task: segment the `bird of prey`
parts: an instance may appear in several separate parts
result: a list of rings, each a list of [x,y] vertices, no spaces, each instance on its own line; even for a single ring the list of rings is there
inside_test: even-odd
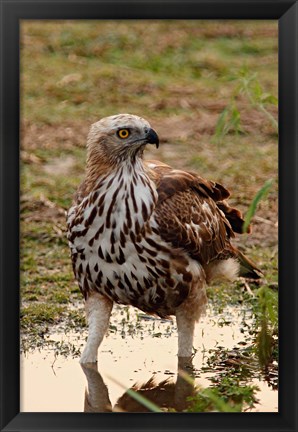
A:
[[[175,169],[161,162],[143,160],[143,152],[146,145],[155,144],[159,148],[159,137],[146,120],[135,115],[120,114],[104,118],[92,125],[87,140],[87,163],[85,179],[79,187],[67,216],[68,237],[74,274],[84,298],[89,329],[87,341],[80,360],[81,364],[97,362],[97,350],[107,330],[113,303],[132,305],[147,313],[163,317],[175,315],[178,329],[178,357],[191,357],[192,351],[194,328],[206,305],[206,286],[212,279],[223,278],[232,281],[240,274],[259,279],[259,270],[254,264],[232,245],[230,240],[235,236],[234,232],[241,233],[244,223],[240,211],[229,206],[226,200],[230,194],[226,188],[215,182],[205,180],[195,173]]]

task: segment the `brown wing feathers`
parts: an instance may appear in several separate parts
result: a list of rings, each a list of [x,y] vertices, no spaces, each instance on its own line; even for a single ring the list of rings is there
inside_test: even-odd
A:
[[[163,239],[170,243],[175,247],[182,248],[188,252],[188,254],[202,263],[207,263],[213,259],[225,248],[226,240],[226,231],[224,222],[221,216],[212,216],[212,213],[217,211],[215,203],[210,199],[205,200],[201,197],[190,190],[179,192],[157,205],[156,211],[157,219],[160,229],[160,234]]]
[[[176,247],[185,249],[190,256],[205,264],[217,258],[225,249],[229,250],[230,257],[234,255],[234,251],[230,247],[229,239],[234,236],[234,231],[242,233],[243,219],[240,211],[229,206],[225,199],[230,196],[229,191],[220,184],[206,180],[194,173],[177,170],[173,170],[170,166],[154,161],[148,161],[146,165],[152,180],[156,183],[158,195],[158,201],[156,209],[157,220],[162,238]]]
[[[222,202],[217,202],[217,205],[220,210],[224,212],[225,216],[229,222],[234,232],[242,234],[243,230],[244,220],[243,220],[241,212],[237,209],[230,207],[228,203],[225,201],[220,201]],[[249,225],[246,232],[251,234],[251,229],[250,225]]]

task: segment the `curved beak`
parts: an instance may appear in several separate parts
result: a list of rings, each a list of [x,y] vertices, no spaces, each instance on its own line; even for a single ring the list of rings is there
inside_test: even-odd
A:
[[[157,149],[159,146],[159,138],[156,132],[151,128],[150,128],[146,135],[146,142],[150,144],[155,144]]]

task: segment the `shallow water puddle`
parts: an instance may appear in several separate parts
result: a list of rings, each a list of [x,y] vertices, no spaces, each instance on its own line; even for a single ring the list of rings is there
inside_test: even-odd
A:
[[[112,408],[117,411],[125,410],[134,412],[141,409],[135,401],[124,395],[125,389],[130,388],[136,383],[141,386],[147,382],[147,386],[139,393],[156,402],[158,406],[185,410],[186,399],[194,392],[191,384],[177,374],[178,369],[177,348],[177,335],[174,324],[169,321],[164,321],[143,317],[139,321],[138,331],[134,334],[131,324],[134,319],[134,311],[129,309],[130,317],[128,322],[122,326],[122,330],[108,335],[102,344],[99,351],[98,367],[81,367],[77,358],[67,357],[61,355],[55,356],[54,348],[22,354],[21,359],[21,412],[102,412]],[[235,349],[238,343],[245,343],[245,339],[241,331],[241,318],[235,309],[225,310],[224,319],[219,327],[218,315],[214,318],[209,314],[198,323],[194,345],[197,350],[193,360],[195,384],[205,388],[211,386],[210,377],[216,373],[217,369],[202,372],[201,368],[206,362],[206,357],[210,357],[210,350],[231,350],[232,362],[234,361]],[[259,402],[249,411],[268,412],[278,412],[278,392],[274,390],[262,379],[253,377],[248,384],[260,387],[256,395]],[[83,347],[85,335],[56,333],[50,336],[52,340],[62,341]],[[180,364],[179,367],[188,370],[186,365]],[[130,335],[125,332],[125,328],[130,328]],[[154,376],[154,381],[150,380]]]

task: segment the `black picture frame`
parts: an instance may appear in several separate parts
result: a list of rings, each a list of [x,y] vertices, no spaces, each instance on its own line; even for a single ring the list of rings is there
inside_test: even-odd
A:
[[[297,366],[297,287],[297,168],[298,106],[297,102],[298,52],[298,2],[286,0],[213,0],[125,1],[74,0],[54,1],[0,0],[1,10],[1,152],[0,156],[1,170],[0,237],[1,317],[1,417],[0,421],[1,431],[87,431],[91,430],[108,431],[213,431],[297,431],[297,383],[298,379]],[[278,413],[193,413],[151,414],[107,413],[99,414],[71,413],[20,413],[19,388],[20,379],[19,362],[19,146],[20,95],[19,82],[19,20],[33,19],[121,19],[273,19],[279,21],[279,222],[280,340],[280,381]]]

